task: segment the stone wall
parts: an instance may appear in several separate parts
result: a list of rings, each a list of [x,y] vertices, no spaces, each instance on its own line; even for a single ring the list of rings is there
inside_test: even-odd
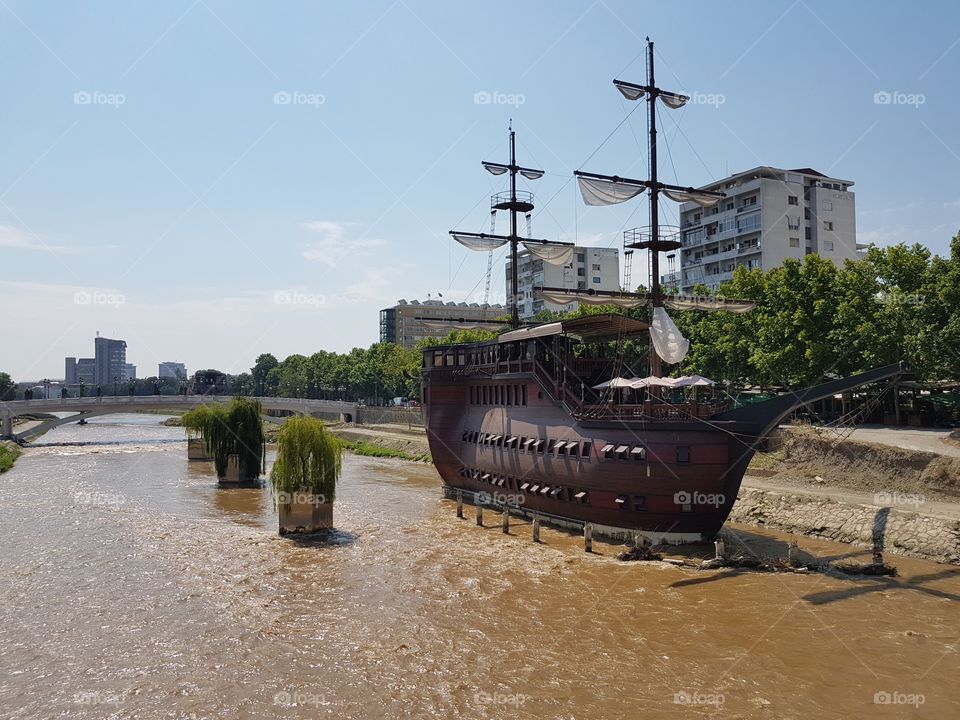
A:
[[[960,565],[960,521],[920,515],[909,511],[837,502],[813,496],[741,488],[729,519],[734,522],[768,527],[798,535],[805,535],[854,545],[860,547],[881,549],[885,552],[916,557]]]
[[[423,418],[421,408],[417,407],[406,408],[402,407],[372,406],[359,406],[357,410],[357,417],[353,420],[358,424],[378,425],[389,424],[407,425],[413,427],[423,427]]]

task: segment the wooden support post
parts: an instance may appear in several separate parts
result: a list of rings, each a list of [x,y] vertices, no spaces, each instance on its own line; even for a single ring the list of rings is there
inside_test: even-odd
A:
[[[715,542],[715,559],[720,560],[724,559],[725,547],[724,541],[721,539],[716,539]]]
[[[476,521],[477,526],[483,527],[482,509],[482,505],[478,498],[477,499],[475,495]]]
[[[538,543],[540,542],[540,517],[539,513],[535,512],[533,516],[533,528],[532,532],[533,538],[533,542]]]
[[[583,534],[584,532],[584,551],[588,553],[592,553],[592,523],[586,522],[584,525]]]
[[[502,511],[502,532],[505,534],[509,534],[509,507],[505,505]]]
[[[463,501],[462,490],[458,489],[456,494],[457,508],[457,518],[463,518]]]

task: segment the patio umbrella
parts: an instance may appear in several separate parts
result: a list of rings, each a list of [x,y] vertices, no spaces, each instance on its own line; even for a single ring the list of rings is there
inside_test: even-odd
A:
[[[699,386],[707,386],[714,385],[716,381],[713,381],[700,375],[682,376],[674,379],[673,386],[676,387]]]
[[[643,378],[635,378],[631,380],[630,387],[636,389],[655,386],[668,387],[675,387],[675,382],[673,378],[667,378],[650,376]]]
[[[593,389],[601,390],[611,388],[619,389],[626,388],[632,388],[634,387],[633,383],[635,379],[629,379],[620,377],[616,377],[612,379],[599,384],[593,387]]]

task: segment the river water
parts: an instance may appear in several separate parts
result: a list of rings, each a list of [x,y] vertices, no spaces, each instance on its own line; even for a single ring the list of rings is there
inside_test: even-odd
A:
[[[585,555],[579,537],[544,528],[540,545],[531,542],[529,525],[516,523],[508,537],[501,533],[499,515],[488,513],[485,528],[476,527],[471,507],[459,521],[452,503],[440,499],[437,477],[431,466],[347,455],[335,509],[336,532],[322,542],[302,543],[279,537],[269,490],[218,489],[210,463],[188,463],[182,429],[159,426],[157,416],[117,415],[56,429],[42,438],[0,482],[0,718],[792,718],[960,718],[960,570],[889,555],[901,573],[896,579],[860,579],[739,572],[699,572],[657,564],[619,563],[614,545],[595,544],[595,555]],[[754,552],[783,553],[787,536],[740,527],[735,533]],[[800,538],[801,549],[816,556],[870,560],[854,548]]]

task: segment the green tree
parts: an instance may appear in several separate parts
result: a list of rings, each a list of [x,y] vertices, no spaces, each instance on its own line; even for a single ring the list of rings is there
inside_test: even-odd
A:
[[[279,364],[277,359],[273,354],[265,353],[257,357],[254,367],[250,370],[253,381],[253,391],[256,396],[260,397],[269,395],[272,389],[269,384],[268,379],[269,373]]]
[[[16,384],[8,373],[4,372],[0,372],[0,401],[6,401],[13,400],[16,388]]]

